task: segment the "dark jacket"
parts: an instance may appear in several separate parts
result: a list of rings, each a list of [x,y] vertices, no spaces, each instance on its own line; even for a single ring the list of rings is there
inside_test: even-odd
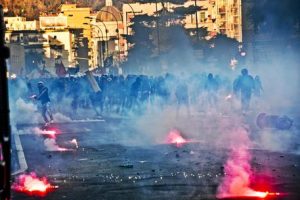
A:
[[[45,104],[51,101],[50,100],[48,93],[48,88],[44,86],[45,87],[40,88],[39,91],[39,95],[35,98],[40,101],[41,101],[42,104]]]

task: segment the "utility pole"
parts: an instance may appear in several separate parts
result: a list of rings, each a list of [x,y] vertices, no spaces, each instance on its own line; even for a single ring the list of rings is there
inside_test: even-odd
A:
[[[197,9],[195,14],[196,20],[196,31],[197,41],[199,41],[199,34],[198,29],[199,31],[198,22],[198,15],[197,11],[198,13]],[[194,0],[195,6],[196,8],[197,6],[197,0]]]
[[[157,0],[156,1],[156,16],[157,14],[156,18],[157,16],[156,22],[157,28],[156,26],[157,32],[157,39],[158,51],[158,55],[160,55],[160,44],[159,29],[159,21],[158,8],[158,4]]]
[[[0,158],[0,194],[1,200],[10,200],[10,162],[11,164],[10,155],[10,134],[9,111],[8,90],[7,75],[7,71],[6,60],[9,56],[9,50],[5,45],[4,35],[5,37],[5,29],[3,9],[2,5],[0,5],[0,117]]]

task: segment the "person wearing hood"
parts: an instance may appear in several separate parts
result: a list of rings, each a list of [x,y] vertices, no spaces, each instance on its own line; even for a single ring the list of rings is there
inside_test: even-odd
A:
[[[37,95],[33,95],[32,97],[37,100],[41,102],[42,108],[42,115],[44,120],[47,126],[49,123],[53,122],[53,115],[50,106],[50,100],[48,92],[48,88],[46,87],[42,81],[40,81],[37,86],[39,91],[39,94]]]

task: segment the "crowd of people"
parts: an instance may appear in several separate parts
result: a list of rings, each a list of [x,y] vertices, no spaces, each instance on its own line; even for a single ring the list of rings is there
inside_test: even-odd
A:
[[[94,77],[101,90],[99,91],[94,91],[91,83],[86,76],[77,77],[54,78],[29,80],[27,79],[15,79],[10,81],[10,87],[11,91],[19,91],[12,93],[11,98],[15,98],[34,99],[40,102],[42,115],[46,123],[53,121],[52,112],[50,108],[50,102],[56,111],[63,112],[68,110],[70,117],[76,116],[79,109],[90,109],[96,115],[101,116],[107,114],[116,113],[121,115],[125,115],[129,113],[142,114],[148,107],[154,106],[162,110],[165,106],[176,105],[177,114],[181,107],[185,107],[189,115],[191,105],[200,105],[206,108],[213,108],[217,107],[219,100],[229,95],[236,97],[241,99],[241,109],[244,113],[249,109],[252,94],[260,96],[262,89],[262,85],[258,75],[254,78],[248,74],[248,69],[243,69],[240,75],[233,81],[228,78],[206,73],[189,75],[181,74],[176,76],[171,74],[167,74],[163,76],[129,75],[125,77],[123,76],[103,75]]]

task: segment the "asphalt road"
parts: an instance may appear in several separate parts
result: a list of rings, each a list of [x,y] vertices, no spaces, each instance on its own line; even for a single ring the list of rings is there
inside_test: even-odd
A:
[[[45,136],[34,134],[29,131],[37,125],[19,126],[20,139],[28,167],[27,172],[35,172],[40,176],[46,176],[52,184],[59,187],[44,197],[30,196],[17,192],[13,192],[12,200],[48,199],[93,200],[97,199],[102,200],[109,199],[113,200],[176,199],[180,200],[195,199],[216,199],[216,190],[224,174],[224,169],[223,165],[226,161],[228,151],[224,149],[217,149],[207,143],[193,142],[180,147],[168,144],[128,145],[119,142],[121,135],[123,139],[122,129],[118,130],[118,124],[127,124],[126,136],[133,139],[139,137],[139,133],[135,131],[134,127],[130,127],[131,122],[123,119],[106,119],[92,122],[76,122],[52,125],[61,132],[56,139],[57,145],[73,150],[64,152],[54,151],[47,151],[44,144]],[[260,188],[263,184],[268,190],[279,192],[286,195],[277,199],[300,199],[300,155],[259,150],[252,150],[252,163],[253,179],[252,188]],[[79,148],[69,142],[74,139],[78,141]]]

